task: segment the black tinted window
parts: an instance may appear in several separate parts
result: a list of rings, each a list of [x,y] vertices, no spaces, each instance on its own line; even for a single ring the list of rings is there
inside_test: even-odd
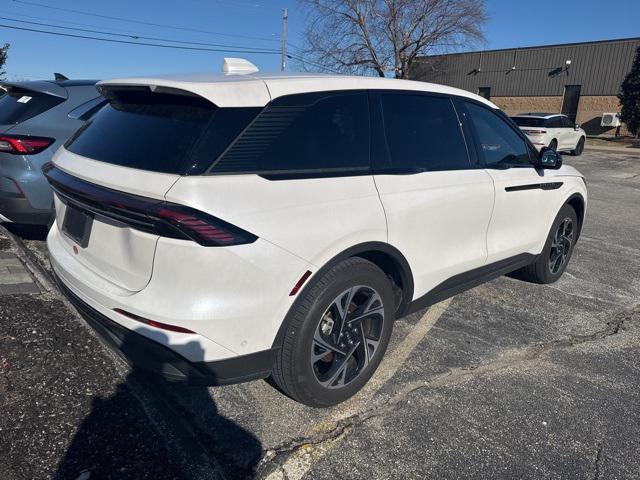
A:
[[[22,89],[14,89],[0,97],[0,125],[7,125],[16,124],[27,120],[46,111],[63,102],[63,98]]]
[[[428,170],[449,170],[469,168],[469,164],[466,148],[456,113],[450,99],[443,97],[435,97],[423,95],[399,94],[382,94],[382,102],[385,134],[392,168],[416,168]]]
[[[211,173],[250,172],[288,172],[369,170],[369,124],[368,101],[366,93],[347,93],[343,94],[319,94],[289,96],[275,101],[263,110],[258,117],[214,166]]]
[[[108,93],[109,103],[102,108],[67,142],[66,147],[74,153],[101,161],[133,168],[184,175],[202,173],[208,167],[255,116],[259,110],[254,108],[219,108],[201,97],[163,93],[152,93],[148,88],[134,88]]]
[[[561,120],[562,127],[567,128],[573,128],[574,126],[574,125],[568,117],[563,117],[565,116],[561,117],[560,116]]]
[[[545,119],[541,118],[531,117],[519,117],[515,116],[517,117],[512,117],[512,119],[518,126],[525,127],[546,127]]]
[[[465,103],[478,138],[478,149],[488,167],[527,165],[531,165],[527,146],[523,138],[503,119],[497,114],[486,108],[473,103]]]

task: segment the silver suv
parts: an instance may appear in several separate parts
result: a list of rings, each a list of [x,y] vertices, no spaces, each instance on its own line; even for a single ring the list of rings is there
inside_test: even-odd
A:
[[[105,103],[95,88],[96,80],[66,80],[58,81],[3,82],[0,86],[7,92],[0,97],[0,222],[10,222],[30,224],[49,224],[53,217],[53,197],[52,192],[40,168],[50,160],[56,149],[94,113]]]

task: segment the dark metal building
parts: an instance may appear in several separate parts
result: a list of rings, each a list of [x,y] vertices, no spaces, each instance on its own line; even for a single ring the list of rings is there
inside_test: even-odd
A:
[[[590,135],[612,134],[616,129],[599,126],[604,112],[620,112],[617,97],[622,81],[631,68],[636,49],[640,47],[640,37],[627,39],[473,52],[424,57],[419,58],[409,78],[453,86],[477,93],[490,99],[510,114],[534,111],[563,112],[584,126]]]

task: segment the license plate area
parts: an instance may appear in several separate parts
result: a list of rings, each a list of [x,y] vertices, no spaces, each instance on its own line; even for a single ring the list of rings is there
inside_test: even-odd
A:
[[[62,227],[62,231],[70,238],[76,242],[80,247],[85,248],[88,246],[93,220],[93,214],[67,203]]]

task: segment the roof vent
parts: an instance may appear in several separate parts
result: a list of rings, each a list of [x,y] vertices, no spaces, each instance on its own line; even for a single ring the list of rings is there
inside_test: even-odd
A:
[[[239,74],[239,75],[255,73],[259,71],[258,67],[257,67],[252,63],[245,59],[241,58],[225,58],[222,67],[222,72],[225,74]]]

